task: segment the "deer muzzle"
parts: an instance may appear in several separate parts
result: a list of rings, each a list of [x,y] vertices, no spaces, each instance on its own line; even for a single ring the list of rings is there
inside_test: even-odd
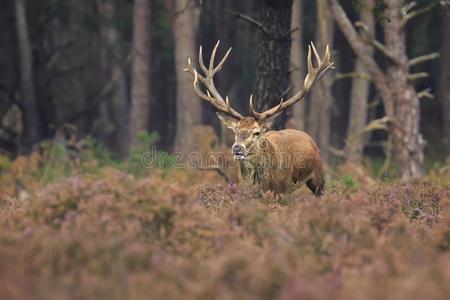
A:
[[[232,152],[236,159],[240,160],[244,160],[247,159],[247,154],[248,156],[246,149],[242,144],[234,143],[232,147]]]

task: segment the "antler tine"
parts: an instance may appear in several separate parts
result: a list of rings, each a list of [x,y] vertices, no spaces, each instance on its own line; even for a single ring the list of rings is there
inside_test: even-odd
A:
[[[188,62],[187,66],[183,69],[185,72],[190,72],[188,73],[194,74],[194,70],[192,69],[194,69],[191,62],[191,58],[189,56],[188,58]]]
[[[308,73],[309,74],[314,68],[312,62],[312,58],[311,45],[308,45],[307,63]]]
[[[317,79],[321,77],[328,70],[333,67],[333,63],[331,60],[331,56],[328,44],[327,46],[323,58],[321,58],[314,44],[310,43],[308,46],[307,65],[308,72],[304,80],[303,87],[292,97],[285,101],[282,99],[279,105],[259,114],[262,119],[265,119],[278,114],[283,110],[289,107],[295,103],[303,99],[306,94],[311,88]],[[312,55],[313,51],[316,61],[317,59],[317,67],[314,67],[313,59]]]
[[[220,43],[220,40],[218,40],[211,54],[210,60],[209,67],[208,71],[211,72],[213,72],[214,66],[215,57],[217,52],[218,47]]]
[[[318,79],[319,79],[325,74],[327,70],[335,68],[334,67],[334,62],[331,61],[331,56],[329,48],[329,45],[327,45],[326,48],[326,50],[323,61],[322,70],[319,71],[322,72],[318,75]]]
[[[202,46],[200,46],[199,49],[199,63],[200,67],[206,76],[207,72],[208,74],[208,69],[206,67],[204,63],[202,50]]]
[[[188,58],[188,62],[187,66],[183,69],[183,71],[188,72],[192,74],[193,74],[193,67],[191,62],[191,58],[189,56]]]
[[[311,47],[314,53],[316,59],[318,63],[318,67],[319,66],[321,65],[322,61],[315,46],[313,42],[311,42]],[[328,45],[327,46],[328,48]]]
[[[198,83],[199,83],[199,75],[196,70],[193,71],[195,72],[194,79],[194,89],[198,96],[212,104],[216,109],[225,112],[230,112],[227,107],[229,105],[224,105],[223,101],[219,101],[215,98],[211,96],[211,94],[207,88],[206,93],[206,94],[202,91],[201,90]]]
[[[231,50],[231,47],[222,59],[218,66],[214,68],[214,62],[217,51],[219,45],[218,41],[212,52],[211,57],[209,64],[209,68],[207,68],[204,62],[203,55],[203,49],[200,45],[199,52],[199,65],[205,76],[200,75],[196,69],[192,64],[190,57],[188,60],[188,65],[184,70],[190,73],[194,76],[193,86],[195,91],[199,97],[209,102],[216,110],[228,115],[234,118],[239,119],[244,117],[231,107],[228,97],[224,100],[220,94],[215,87],[213,77],[217,71],[221,69]],[[200,81],[206,88],[206,93],[202,91],[199,85]]]
[[[251,114],[256,120],[260,120],[260,114],[254,110],[253,101],[253,96],[251,93],[249,100],[249,109]]]
[[[194,90],[197,94],[199,96],[203,99],[208,101],[209,102],[215,102],[215,100],[209,93],[209,91],[207,91],[207,95],[203,92],[201,90],[198,83],[199,83],[199,76],[200,76],[194,68],[194,80],[193,84]]]
[[[250,95],[249,104],[250,112],[255,119],[260,120],[262,115],[254,110],[253,101],[253,95]],[[281,98],[280,102],[276,107],[275,113],[273,114],[276,114],[281,111],[283,107],[284,100],[285,99]]]
[[[231,46],[224,56],[220,62],[213,70],[213,74],[214,74],[219,71],[222,67],[224,63],[228,57],[231,52],[232,48]]]
[[[278,113],[279,112],[282,110],[283,102],[284,104],[284,100],[282,97],[281,100],[279,104],[276,112]]]
[[[183,69],[184,71],[189,73],[193,75],[194,77],[196,71],[192,64],[190,56],[188,59],[188,63],[186,67]],[[205,78],[197,72],[197,76],[202,80]]]
[[[330,53],[329,45],[327,43],[326,47],[325,56],[324,55],[324,60],[329,61],[330,61],[331,54]]]

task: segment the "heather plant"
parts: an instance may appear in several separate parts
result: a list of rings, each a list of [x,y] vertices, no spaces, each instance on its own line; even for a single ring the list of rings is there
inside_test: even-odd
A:
[[[11,198],[0,210],[0,299],[7,299],[292,299],[380,299],[446,299],[450,292],[448,285],[450,278],[449,226],[450,222],[450,187],[427,182],[413,183],[394,182],[367,186],[361,185],[351,191],[343,180],[336,181],[334,189],[319,199],[304,190],[297,194],[280,196],[264,192],[255,187],[221,183],[204,173],[187,173],[180,170],[169,171],[171,176],[157,170],[137,177],[112,167],[103,167],[96,172],[80,173],[37,187],[25,199]]]
[[[146,136],[132,161],[119,163],[95,141],[88,141],[80,156],[71,155],[66,148],[50,143],[28,157],[19,157],[13,161],[6,158],[0,158],[0,299],[287,299],[447,299],[450,294],[450,194],[449,181],[440,173],[430,174],[426,180],[412,183],[398,181],[376,182],[347,169],[330,179],[324,196],[318,198],[303,189],[289,195],[278,195],[263,191],[256,187],[227,183],[214,172],[153,167],[138,167],[138,154],[147,151],[155,141]]]

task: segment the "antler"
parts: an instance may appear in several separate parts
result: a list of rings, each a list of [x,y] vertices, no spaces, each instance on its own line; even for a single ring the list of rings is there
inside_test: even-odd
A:
[[[317,79],[318,79],[323,75],[331,68],[333,68],[333,63],[331,60],[331,55],[329,49],[329,45],[326,46],[326,50],[323,59],[321,59],[312,41],[308,48],[307,64],[308,72],[304,80],[303,88],[294,95],[294,96],[287,100],[281,99],[280,104],[272,108],[261,113],[256,112],[253,107],[252,95],[250,98],[250,111],[253,117],[259,120],[266,119],[277,114],[286,109],[295,103],[303,99],[306,94],[311,88]],[[318,64],[317,68],[313,66],[312,58],[312,54],[311,50],[313,51]]]
[[[202,46],[200,46],[199,53],[199,64],[205,76],[200,75],[196,69],[193,66],[189,57],[188,64],[184,71],[188,72],[194,76],[194,80],[193,83],[194,89],[198,96],[210,103],[216,110],[226,114],[229,116],[239,119],[244,117],[236,111],[229,105],[228,95],[225,100],[220,95],[215,86],[213,79],[214,75],[221,69],[224,63],[228,57],[230,53],[232,48],[228,50],[218,65],[214,67],[214,62],[217,51],[220,41],[218,41],[215,46],[212,52],[208,69],[205,65],[203,61]],[[206,94],[200,89],[199,85],[199,81],[207,88]]]

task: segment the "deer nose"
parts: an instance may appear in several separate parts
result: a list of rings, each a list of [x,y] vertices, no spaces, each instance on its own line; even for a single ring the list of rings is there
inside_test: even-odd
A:
[[[245,151],[245,147],[243,145],[239,144],[233,144],[232,149],[232,153],[235,154],[243,154]]]

